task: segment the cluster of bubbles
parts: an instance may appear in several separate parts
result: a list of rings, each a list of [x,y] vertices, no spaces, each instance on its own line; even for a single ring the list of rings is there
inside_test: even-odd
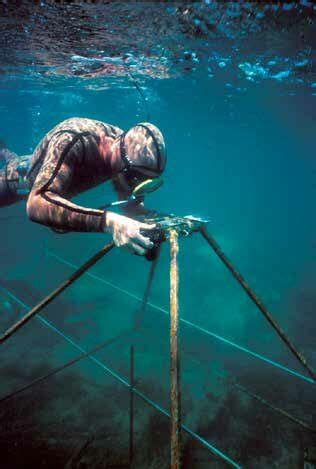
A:
[[[141,3],[111,2],[105,5],[93,4],[60,4],[42,1],[38,2],[21,3],[21,7],[12,9],[9,2],[0,2],[0,13],[2,13],[3,31],[0,41],[0,61],[3,73],[15,74],[19,71],[27,77],[65,77],[90,79],[107,77],[107,84],[85,83],[87,87],[105,88],[109,85],[124,86],[124,79],[129,74],[135,74],[141,81],[148,78],[167,79],[205,71],[209,80],[218,76],[234,88],[245,87],[243,81],[257,83],[267,79],[312,89],[312,95],[315,91],[314,72],[314,52],[313,47],[315,6],[311,1],[269,3],[240,1],[224,2],[213,0],[167,4],[161,2],[146,4],[146,9]],[[17,28],[11,28],[16,20]]]

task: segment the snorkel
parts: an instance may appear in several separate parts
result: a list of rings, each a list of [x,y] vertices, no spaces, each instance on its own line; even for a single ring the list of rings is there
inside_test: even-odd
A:
[[[143,203],[145,195],[153,192],[160,188],[163,184],[163,179],[159,177],[154,179],[148,179],[144,181],[139,184],[132,190],[131,195],[127,199],[113,202],[100,207],[98,209],[105,209],[119,207],[119,208],[123,207],[125,208],[134,205],[138,203]]]

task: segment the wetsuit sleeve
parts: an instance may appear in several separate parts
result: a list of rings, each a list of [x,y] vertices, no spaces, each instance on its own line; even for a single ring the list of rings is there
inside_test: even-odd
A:
[[[73,134],[63,133],[64,134],[52,137],[47,149],[46,155],[41,168],[35,180],[27,202],[27,211],[29,218],[33,221],[63,232],[73,231],[82,232],[102,232],[104,229],[106,212],[79,206],[69,201],[66,196],[68,187],[72,179],[77,163],[81,165],[84,153],[84,142],[79,138],[75,138]]]

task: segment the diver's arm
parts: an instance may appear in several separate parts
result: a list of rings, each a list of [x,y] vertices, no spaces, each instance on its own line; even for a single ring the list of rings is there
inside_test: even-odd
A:
[[[75,232],[103,232],[105,227],[106,212],[101,210],[96,210],[80,206],[72,203],[53,192],[49,191],[40,192],[32,191],[29,196],[27,203],[27,213],[30,220],[34,222],[39,223],[64,232],[74,231]]]
[[[73,142],[73,135],[69,133],[65,133],[61,135],[55,135],[50,141],[44,161],[35,181],[27,202],[27,213],[31,221],[39,223],[64,232],[72,231],[83,232],[103,232],[105,227],[106,212],[80,206],[71,202],[61,195],[67,191],[67,186],[71,180],[75,165],[75,161],[80,162],[82,151],[82,144],[80,140]]]

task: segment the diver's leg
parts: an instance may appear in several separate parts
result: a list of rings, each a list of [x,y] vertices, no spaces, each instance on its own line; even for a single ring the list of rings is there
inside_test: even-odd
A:
[[[18,186],[18,175],[9,175],[7,164],[4,169],[0,171],[0,207],[8,206],[17,202],[20,198],[17,192]]]

